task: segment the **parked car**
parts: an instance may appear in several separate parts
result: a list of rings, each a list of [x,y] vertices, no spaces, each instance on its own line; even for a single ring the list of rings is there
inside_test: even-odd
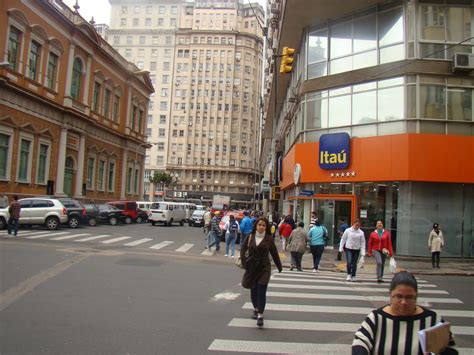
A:
[[[153,226],[157,223],[162,223],[166,225],[170,226],[173,222],[178,223],[183,226],[186,219],[186,211],[183,205],[178,203],[168,202],[157,202],[152,204],[148,215],[148,219]]]
[[[136,223],[148,222],[148,211],[138,208],[137,211],[137,216],[135,220]]]
[[[47,229],[54,230],[58,228],[60,224],[66,224],[68,221],[68,216],[66,207],[57,199],[51,198],[43,198],[39,197],[37,198],[28,198],[20,199],[19,201],[21,208],[19,223],[21,225],[45,225]]]
[[[0,208],[0,230],[2,229],[6,229],[9,220],[9,216],[8,207],[4,207],[6,208]]]
[[[192,215],[188,222],[189,222],[189,226],[195,226],[200,227],[204,225],[204,215],[206,212],[206,210],[195,210]]]
[[[111,225],[116,225],[120,222],[122,223],[125,221],[126,215],[123,211],[111,205],[105,204],[86,204],[85,207],[89,214],[93,215],[93,217],[97,222],[102,223],[107,223]]]
[[[126,215],[125,220],[125,224],[129,224],[136,220],[138,215],[137,210],[137,203],[134,201],[113,201],[106,204],[111,205],[121,210],[123,210],[125,215]]]
[[[225,240],[225,231],[224,226],[225,228],[225,223],[229,221],[230,219],[230,215],[233,215],[235,219],[239,224],[240,226],[240,223],[244,216],[243,211],[227,211],[225,215],[222,218],[219,224],[219,227],[221,231],[221,241]],[[236,245],[240,243],[240,233],[238,233],[236,241]]]
[[[86,210],[82,204],[78,201],[74,199],[68,198],[58,198],[59,201],[66,207],[67,211],[68,219],[68,223],[69,227],[73,228],[77,228],[81,224],[87,223],[89,219]]]

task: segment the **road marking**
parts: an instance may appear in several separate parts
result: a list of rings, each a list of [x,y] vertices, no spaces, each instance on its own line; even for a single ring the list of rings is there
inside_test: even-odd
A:
[[[353,292],[351,291],[362,292],[382,292],[387,293],[388,287],[383,288],[369,287],[358,287],[356,283],[351,283],[346,286],[331,286],[309,285],[289,284],[271,283],[267,287],[278,288],[303,289],[320,290],[342,291]],[[441,294],[449,294],[446,290],[419,290],[418,293]]]
[[[25,237],[28,239],[37,239],[46,237],[51,236],[51,233],[47,233],[49,234],[36,235],[30,236]],[[62,232],[58,233],[54,233],[54,235],[60,235],[69,234],[69,232]]]
[[[310,293],[279,292],[267,292],[267,297],[299,298],[316,299],[329,299],[350,300],[373,301],[378,301],[387,302],[387,296],[370,296],[348,295],[332,294]],[[464,303],[461,300],[453,298],[425,298],[421,297],[423,298],[418,298],[419,303],[422,303],[422,305],[430,303],[441,303],[460,304]]]
[[[163,242],[156,244],[148,248],[157,250],[165,247],[169,245],[175,243],[172,241],[163,241]]]
[[[337,272],[331,271],[321,271],[317,273],[314,273],[311,271],[296,272],[296,271],[283,270],[282,273],[277,274],[284,276],[291,275],[295,277],[303,277],[301,278],[316,277],[321,278],[327,277],[338,280],[345,280],[346,276],[346,273]],[[362,281],[372,281],[376,280],[376,276],[369,277],[365,274],[360,274],[360,276],[357,276],[357,279]],[[390,275],[389,277],[385,276],[383,281],[390,282],[392,278]],[[427,283],[428,281],[416,278],[417,283]]]
[[[106,244],[107,244],[123,240],[130,239],[132,238],[130,237],[125,236],[123,237],[119,237],[103,241],[101,241],[101,243]]]
[[[87,236],[92,235],[88,233],[83,233],[81,234],[77,234],[66,236],[59,237],[55,238],[50,239],[52,240],[63,240],[70,239],[78,237]]]
[[[350,332],[355,333],[360,326],[360,323],[352,323],[330,322],[319,322],[297,321],[273,320],[265,320],[265,328],[273,329],[300,330],[325,331]],[[248,327],[255,328],[255,321],[251,319],[235,318],[230,321],[228,326],[239,327]]]
[[[208,250],[209,249],[205,249],[201,254],[201,255],[208,256],[212,256],[213,254],[213,252]]]
[[[184,244],[179,248],[174,251],[179,252],[184,252],[182,253],[189,251],[194,245],[195,244],[186,243]]]
[[[271,278],[274,281],[289,281],[305,283],[316,283],[339,284],[343,284],[347,285],[347,281],[339,279],[335,279],[328,277],[320,277],[318,274],[313,277],[309,278],[294,278],[284,277],[288,275],[279,276],[279,274],[273,274]],[[369,285],[373,287],[379,286],[380,287],[384,287],[384,284],[376,284],[375,279],[371,282],[357,282],[357,285]],[[421,288],[436,288],[437,286],[433,284],[425,284],[418,287]],[[386,282],[384,291],[390,285]]]
[[[87,238],[76,240],[76,242],[83,242],[93,240],[109,237],[112,235],[99,235],[97,236],[87,237]]]
[[[211,300],[212,301],[231,301],[236,299],[242,294],[229,291],[227,292],[223,292],[215,295]]]
[[[215,339],[207,349],[213,351],[231,351],[238,352],[261,353],[284,354],[295,354],[299,353],[314,354],[347,354],[351,352],[351,345],[335,344],[307,343],[284,342],[256,341],[233,340]]]
[[[129,246],[134,246],[142,244],[152,240],[154,239],[148,238],[145,238],[141,239],[128,243],[122,245]]]
[[[32,231],[30,232],[22,233],[20,234],[19,232],[18,236],[28,236],[37,235],[48,234],[52,234],[55,232],[48,231],[44,231],[36,232]]]

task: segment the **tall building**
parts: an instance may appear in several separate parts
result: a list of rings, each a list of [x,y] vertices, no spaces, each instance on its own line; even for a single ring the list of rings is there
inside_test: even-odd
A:
[[[341,216],[348,223],[360,218],[366,237],[380,219],[390,231],[398,254],[427,256],[428,235],[434,223],[440,224],[445,236],[444,255],[472,257],[474,241],[474,135],[474,81],[472,74],[474,67],[474,9],[471,1],[457,0],[436,1],[384,0],[334,2],[294,0],[278,0],[270,3],[269,33],[271,46],[266,63],[269,79],[266,83],[264,138],[268,138],[262,150],[266,176],[281,190],[280,199],[273,202],[273,207],[286,214],[293,214],[296,219],[309,222],[311,211],[315,211],[330,232],[331,244],[338,246],[338,221]],[[295,48],[292,69],[284,67],[280,74],[280,59],[275,63],[273,54],[282,54],[284,47]]]
[[[173,184],[168,191],[168,196],[178,199],[199,199],[209,202],[214,194],[229,195],[234,203],[249,204],[254,200],[255,183],[259,178],[259,171],[257,166],[262,55],[263,45],[261,24],[264,17],[263,9],[257,4],[243,4],[241,0],[191,2],[174,0],[141,2],[112,0],[112,20],[109,32],[109,40],[114,47],[139,67],[150,71],[155,90],[149,106],[147,134],[149,142],[154,145],[147,151],[145,181],[145,190],[149,191],[152,198],[157,197],[147,181],[155,171],[165,171],[173,175]]]
[[[146,141],[146,117],[149,95],[154,91],[148,74],[126,60],[95,32],[93,26],[59,0],[34,2],[25,2],[17,0],[5,0],[0,13],[0,191],[21,196],[42,195],[71,196],[85,200],[104,201],[119,199],[137,199],[141,194],[144,156]]]

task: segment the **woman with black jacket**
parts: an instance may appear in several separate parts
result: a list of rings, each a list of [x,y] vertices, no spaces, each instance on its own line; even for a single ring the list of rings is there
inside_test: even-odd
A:
[[[241,251],[241,256],[242,264],[245,270],[241,283],[243,287],[251,290],[251,299],[254,309],[252,319],[257,319],[257,327],[263,327],[263,314],[265,309],[267,288],[271,274],[271,264],[268,254],[270,253],[279,271],[282,272],[282,266],[277,249],[271,234],[271,227],[269,222],[265,217],[260,217],[254,225],[252,233],[242,242]]]

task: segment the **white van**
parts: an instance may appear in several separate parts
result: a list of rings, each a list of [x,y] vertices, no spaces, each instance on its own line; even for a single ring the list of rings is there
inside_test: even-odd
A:
[[[189,222],[193,213],[196,209],[196,205],[193,203],[176,203],[183,206],[186,212],[186,221]]]
[[[148,212],[149,211],[151,206],[154,203],[150,201],[137,201],[137,207],[140,208],[140,209]]]
[[[157,223],[162,223],[165,225],[171,225],[173,222],[178,223],[182,226],[186,220],[186,211],[183,205],[178,203],[170,202],[153,202],[148,213],[148,222],[149,220],[153,226]]]

